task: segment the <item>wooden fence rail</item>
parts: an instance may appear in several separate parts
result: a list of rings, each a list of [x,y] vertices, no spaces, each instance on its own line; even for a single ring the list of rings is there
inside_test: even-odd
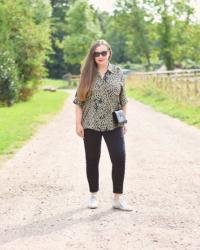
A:
[[[64,79],[68,81],[69,85],[73,84],[71,83],[75,81],[77,81],[75,82],[79,81],[80,77],[80,75],[74,75],[70,73],[68,73],[64,75],[63,78]]]
[[[132,86],[143,87],[152,84],[178,99],[183,99],[200,104],[200,70],[182,70],[178,71],[174,71],[156,72],[138,72],[130,73],[127,78],[127,85]]]

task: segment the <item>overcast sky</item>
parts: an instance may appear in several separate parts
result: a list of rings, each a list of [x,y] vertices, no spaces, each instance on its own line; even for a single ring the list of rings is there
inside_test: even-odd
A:
[[[115,0],[88,0],[95,8],[99,8],[100,10],[104,10],[110,12],[112,12],[114,6]],[[192,0],[192,2],[193,2],[196,9],[196,17],[197,15],[199,22],[200,20],[200,0]]]

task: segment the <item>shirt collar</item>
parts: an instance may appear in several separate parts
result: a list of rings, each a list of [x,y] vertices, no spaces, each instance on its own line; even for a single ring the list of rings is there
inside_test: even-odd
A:
[[[114,73],[114,67],[110,62],[108,65],[108,71],[111,71],[109,72]]]

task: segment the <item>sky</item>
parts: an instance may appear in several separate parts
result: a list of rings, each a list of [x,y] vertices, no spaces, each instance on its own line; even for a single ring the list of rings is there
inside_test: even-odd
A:
[[[113,8],[116,1],[114,0],[88,0],[90,4],[92,4],[95,8],[99,8],[100,10],[104,10],[109,12],[112,13]],[[200,21],[200,0],[192,0],[193,3],[195,7],[196,13],[196,15],[199,21]]]
[[[112,12],[115,1],[116,0],[88,0],[90,4],[91,3],[95,8],[99,8],[100,10],[104,10],[110,12]]]

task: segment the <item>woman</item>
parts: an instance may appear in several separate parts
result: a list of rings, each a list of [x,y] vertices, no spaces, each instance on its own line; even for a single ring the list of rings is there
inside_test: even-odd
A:
[[[86,171],[89,187],[91,194],[88,206],[90,208],[97,208],[98,204],[97,193],[99,189],[99,164],[102,136],[106,143],[112,163],[112,175],[114,199],[113,200],[113,208],[128,211],[132,210],[130,206],[125,202],[122,195],[125,170],[125,150],[124,135],[127,129],[125,125],[118,125],[114,123],[112,115],[112,110],[118,110],[120,106],[126,114],[127,99],[124,88],[124,79],[123,74],[120,68],[110,63],[112,52],[110,45],[104,40],[98,40],[92,45],[81,69],[80,82],[73,102],[76,104],[76,131],[79,136],[83,138],[86,158]]]

